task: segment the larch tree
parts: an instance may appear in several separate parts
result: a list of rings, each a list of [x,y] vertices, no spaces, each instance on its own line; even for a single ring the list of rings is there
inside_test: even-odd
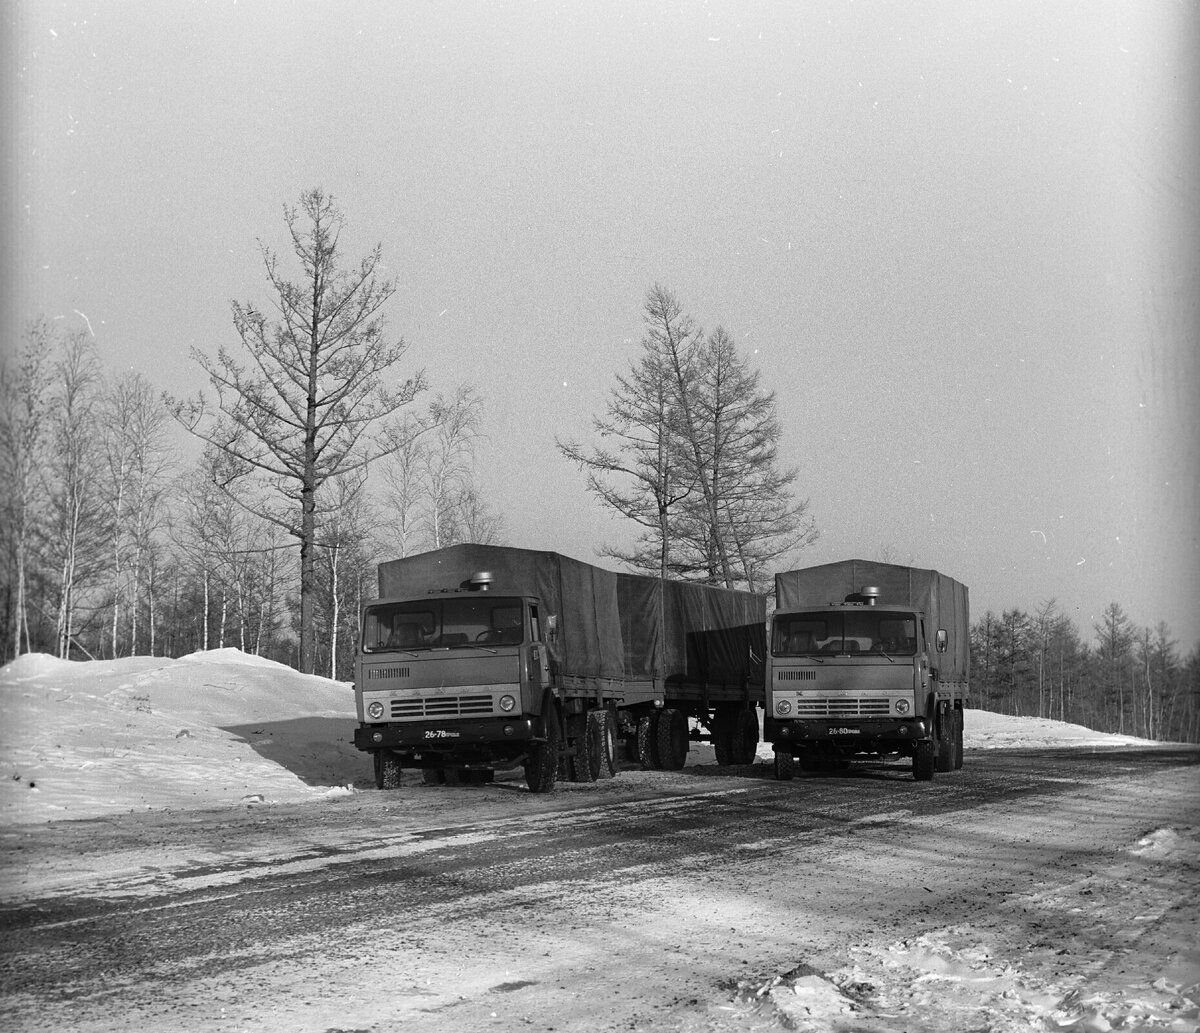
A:
[[[750,369],[723,328],[705,338],[671,292],[656,284],[647,294],[643,310],[644,333],[641,357],[629,376],[618,376],[605,416],[593,418],[593,429],[601,444],[590,447],[559,441],[560,452],[588,474],[587,489],[605,505],[643,527],[634,549],[605,551],[638,569],[733,587],[744,584],[753,590],[760,589],[768,562],[817,538],[805,503],[791,497],[797,471],[779,467],[780,426],[775,416],[775,397],[761,389],[757,372]]]
[[[233,322],[242,346],[240,355],[221,347],[215,360],[198,350],[193,352],[216,395],[214,409],[203,395],[191,401],[170,401],[173,414],[188,430],[221,452],[228,460],[229,476],[222,486],[243,504],[282,526],[300,542],[299,670],[314,672],[315,561],[320,488],[331,478],[364,468],[394,447],[395,420],[424,387],[423,372],[401,379],[395,374],[407,349],[405,341],[388,337],[383,310],[397,286],[382,274],[380,245],[351,267],[343,264],[340,246],[344,217],[331,196],[316,188],[301,195],[299,207],[285,206],[284,217],[301,277],[294,282],[286,278],[276,254],[259,241],[274,312],[271,318],[253,303],[233,303]],[[244,481],[255,480],[264,491],[259,503],[248,502]]]
[[[693,398],[685,428],[695,441],[686,454],[698,463],[695,476],[709,488],[683,508],[688,517],[681,538],[687,542],[693,559],[692,577],[698,569],[709,583],[744,583],[754,592],[762,589],[770,561],[817,540],[815,525],[807,513],[808,502],[794,499],[791,489],[799,474],[796,468],[782,468],[779,459],[780,424],[776,416],[776,397],[760,387],[760,376],[738,352],[735,343],[723,328],[718,327],[699,349],[692,378]]]
[[[678,430],[671,370],[652,335],[643,339],[641,357],[628,376],[618,375],[604,415],[592,417],[592,430],[601,443],[590,446],[571,441],[555,440],[561,454],[587,474],[586,487],[601,503],[642,528],[632,550],[606,546],[604,553],[629,565],[665,578],[670,571],[672,537],[670,519],[675,507],[689,497],[697,487],[691,469],[681,451],[684,442]]]

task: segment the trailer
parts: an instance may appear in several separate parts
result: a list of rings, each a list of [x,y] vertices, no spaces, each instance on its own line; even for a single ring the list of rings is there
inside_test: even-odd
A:
[[[810,772],[843,767],[853,760],[910,757],[915,781],[930,781],[936,773],[961,769],[964,713],[969,697],[969,607],[967,586],[934,570],[854,559],[775,574],[776,608],[771,620],[763,736],[773,744],[775,778],[791,780],[797,766]]]
[[[561,776],[579,782],[616,773],[621,755],[648,768],[681,769],[693,741],[712,740],[719,764],[747,764],[753,760],[759,739],[758,709],[764,698],[766,596],[607,570],[554,552],[463,544],[379,564],[379,598],[365,604],[355,672],[356,746],[372,755],[377,787],[396,788],[403,769],[419,769],[427,782],[492,780],[496,771],[522,766],[531,791],[549,792]]]

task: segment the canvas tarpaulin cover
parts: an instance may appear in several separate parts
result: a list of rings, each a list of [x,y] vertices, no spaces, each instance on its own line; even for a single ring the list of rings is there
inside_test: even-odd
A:
[[[557,553],[507,547],[461,544],[379,564],[379,587],[381,598],[413,598],[432,592],[463,589],[475,573],[491,573],[491,594],[535,596],[544,608],[541,617],[556,616],[558,629],[550,652],[562,676],[668,681],[672,680],[740,684],[748,679],[761,681],[766,605],[765,596],[629,574],[618,574]]]
[[[939,627],[948,631],[948,650],[940,662],[946,681],[966,681],[969,669],[969,603],[967,586],[935,570],[853,559],[775,574],[777,613],[844,602],[847,596],[861,592],[864,587],[872,586],[880,589],[879,604],[908,606],[925,613],[929,622],[927,632],[931,638]]]

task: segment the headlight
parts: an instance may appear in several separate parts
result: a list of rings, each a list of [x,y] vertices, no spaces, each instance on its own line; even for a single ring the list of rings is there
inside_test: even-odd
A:
[[[785,699],[781,699],[776,701],[776,714],[785,715],[790,713],[792,708],[790,701]]]
[[[377,701],[370,703],[367,709],[368,716],[374,719],[378,719],[382,717],[384,713],[384,705],[380,702]]]
[[[499,706],[502,711],[507,713],[513,711],[516,705],[516,699],[511,695],[503,695],[499,701]]]
[[[910,702],[906,699],[897,699],[895,702],[895,707],[896,713],[903,715],[908,714],[911,707]]]

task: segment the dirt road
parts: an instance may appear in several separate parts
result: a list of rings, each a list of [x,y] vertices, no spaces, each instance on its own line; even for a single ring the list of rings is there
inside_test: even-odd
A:
[[[4,834],[2,1019],[8,1030],[418,1030],[452,1033],[468,1030],[950,1030],[1100,1029],[1121,1021],[1195,1023],[1200,903],[1200,768],[1195,751],[1154,750],[969,753],[964,770],[918,785],[902,768],[775,783],[762,767],[633,773],[537,798],[508,780],[490,786],[414,787],[300,806],[134,816],[11,830]]]

